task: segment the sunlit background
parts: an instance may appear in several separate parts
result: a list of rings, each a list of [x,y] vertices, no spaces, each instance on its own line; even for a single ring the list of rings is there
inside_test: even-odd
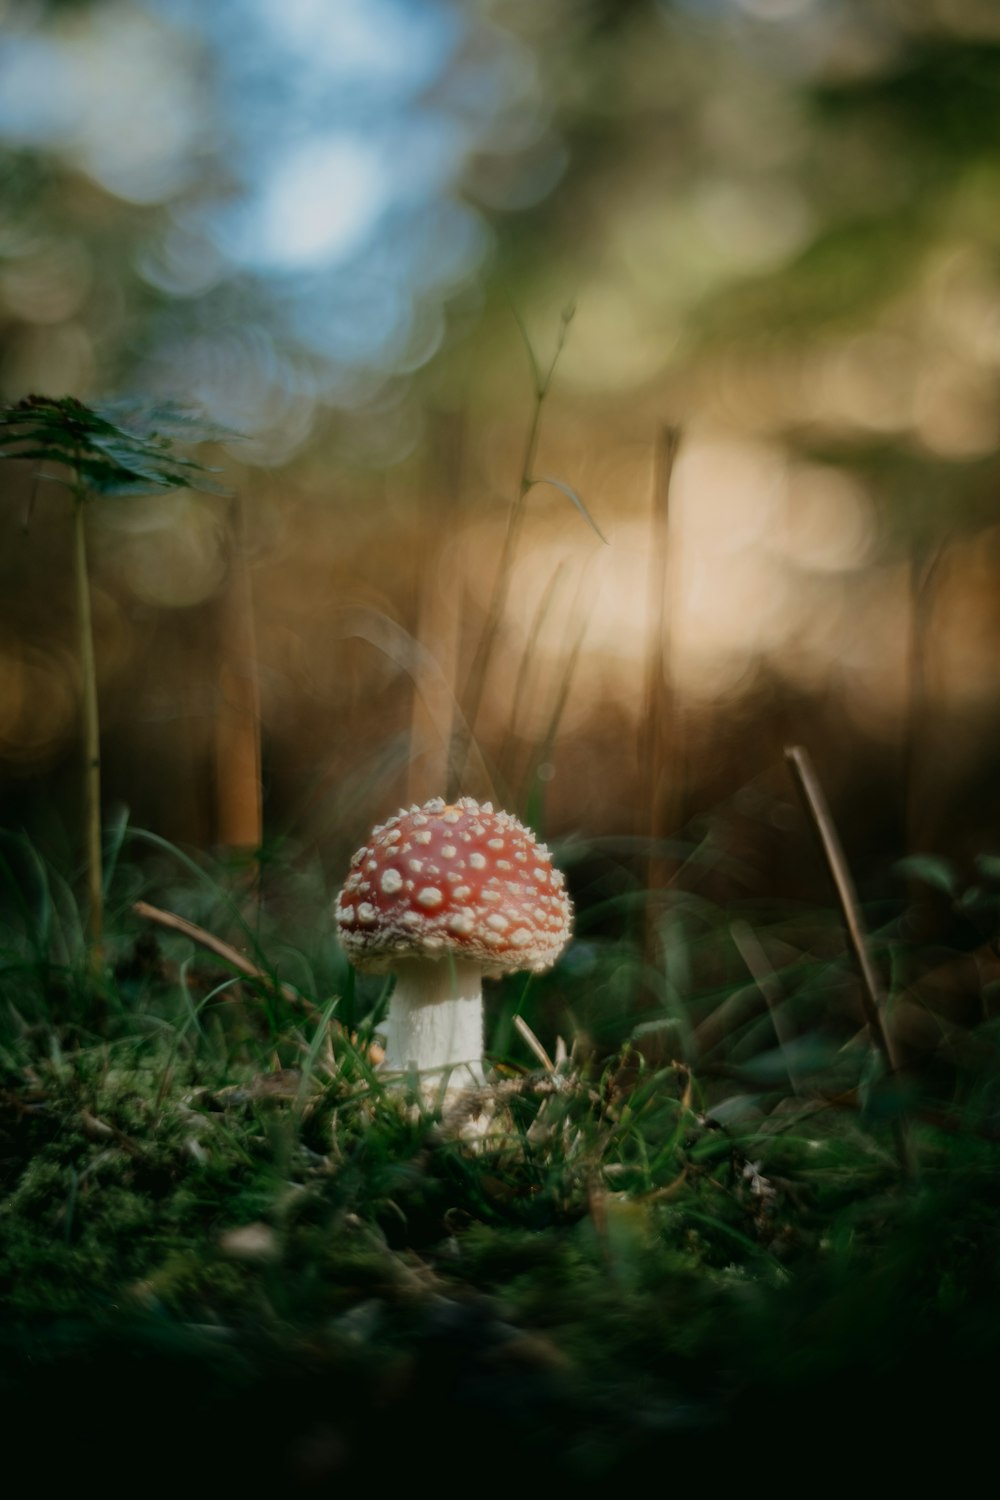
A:
[[[211,451],[232,493],[95,501],[90,518],[107,798],[168,837],[204,845],[254,843],[256,818],[233,768],[260,728],[264,829],[339,857],[378,814],[446,788],[498,796],[561,834],[661,836],[722,805],[741,851],[781,836],[782,746],[808,743],[861,848],[970,850],[1000,840],[995,781],[1000,583],[1000,10],[993,0],[567,0],[462,4],[455,0],[77,0],[0,2],[0,377],[2,396],[135,393],[195,403],[242,436]],[[4,470],[0,528],[0,781],[5,822],[40,828],[76,795],[80,700],[65,493],[13,464]]]

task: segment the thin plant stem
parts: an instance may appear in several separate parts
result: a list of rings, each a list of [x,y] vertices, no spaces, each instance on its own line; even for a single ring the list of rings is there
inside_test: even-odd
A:
[[[861,912],[856,890],[837,829],[808,751],[802,746],[786,747],[785,756],[820,843],[841,909],[850,942],[860,971],[862,1005],[872,1043],[880,1054],[887,1074],[893,1076],[899,1073],[900,1065],[893,1038],[885,1017],[886,999],[884,990],[871,956],[868,936]],[[913,1170],[908,1136],[903,1122],[896,1120],[895,1127],[897,1152],[903,1171]]]
[[[452,793],[459,789],[465,772],[470,741],[475,735],[488,670],[506,605],[517,548],[524,522],[527,495],[536,481],[533,474],[543,411],[555,371],[564,347],[572,314],[571,308],[563,313],[555,351],[547,369],[542,372],[526,335],[524,335],[534,382],[534,400],[524,447],[516,495],[510,508],[506,533],[483,628],[467,678],[463,704],[465,725],[460,731],[453,751],[450,789]]]
[[[675,693],[670,622],[671,608],[671,487],[680,441],[680,431],[667,426],[660,432],[655,461],[649,588],[648,596],[653,613],[647,661],[643,746],[647,787],[648,829],[651,843],[647,883],[650,892],[660,891],[668,881],[660,849],[661,841],[675,830],[676,821],[682,820],[682,755],[677,698]]]
[[[74,488],[74,567],[78,614],[79,648],[82,678],[83,754],[84,780],[84,813],[91,958],[94,966],[99,967],[102,958],[103,918],[103,885],[102,872],[100,731],[90,587],[87,560],[85,511],[87,494],[81,485]]]
[[[438,412],[432,421],[429,466],[421,502],[428,517],[422,547],[415,551],[415,639],[421,648],[415,657],[406,802],[420,804],[447,789],[451,760],[451,747],[458,734],[456,712],[459,636],[459,606],[457,592],[446,584],[451,542],[458,528],[465,441],[464,414]]]
[[[651,974],[661,969],[669,987],[671,962],[670,943],[666,942],[661,918],[670,901],[670,874],[663,850],[665,840],[684,820],[684,747],[681,732],[681,718],[675,686],[672,585],[676,577],[671,510],[671,488],[681,437],[679,429],[664,425],[658,437],[654,465],[648,588],[648,600],[652,617],[648,635],[644,710],[640,746],[640,762],[644,779],[649,850],[646,879],[648,895],[643,938],[647,971]]]

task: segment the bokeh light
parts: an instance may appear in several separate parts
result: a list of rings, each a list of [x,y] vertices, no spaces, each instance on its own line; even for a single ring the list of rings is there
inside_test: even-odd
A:
[[[468,777],[538,790],[567,818],[575,776],[602,797],[601,759],[626,743],[632,796],[641,796],[649,716],[677,725],[670,775],[689,778],[690,806],[719,793],[737,761],[752,775],[793,735],[850,733],[899,766],[920,715],[985,715],[995,691],[992,655],[1000,387],[996,8],[970,0],[835,6],[816,0],[655,0],[628,6],[461,5],[457,0],[233,0],[83,0],[4,9],[0,54],[0,147],[5,165],[0,240],[0,384],[9,400],[33,390],[91,398],[119,390],[194,402],[239,435],[211,450],[234,500],[191,494],[94,504],[89,528],[108,719],[127,740],[129,703],[147,726],[182,720],[186,777],[211,756],[221,670],[251,652],[274,808],[287,817],[364,780],[375,811],[420,776],[448,776],[448,743],[469,733]],[[0,758],[22,771],[72,753],[76,696],[66,497],[56,483],[12,471],[0,567],[6,692]],[[533,410],[569,306],[575,308],[542,410]],[[668,495],[660,471],[663,433],[682,434]],[[142,677],[152,639],[162,653],[155,685]]]

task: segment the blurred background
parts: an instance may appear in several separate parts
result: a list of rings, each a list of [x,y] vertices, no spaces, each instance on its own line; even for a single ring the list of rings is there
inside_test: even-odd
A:
[[[192,402],[244,436],[199,453],[220,466],[231,494],[95,500],[89,527],[108,801],[172,841],[240,850],[283,837],[319,851],[335,872],[379,816],[444,790],[496,796],[556,835],[639,852],[712,814],[742,883],[796,890],[803,879],[782,746],[810,746],[863,878],[907,852],[939,851],[960,862],[1000,842],[998,656],[1000,609],[1000,8],[991,0],[403,0],[0,0],[0,397],[133,394]],[[44,839],[75,823],[80,748],[68,497],[25,465],[6,465],[0,514],[0,821]]]

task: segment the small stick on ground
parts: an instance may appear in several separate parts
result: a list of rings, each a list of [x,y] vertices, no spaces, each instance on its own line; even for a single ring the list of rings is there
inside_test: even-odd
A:
[[[140,917],[165,929],[179,933],[231,966],[244,976],[255,980],[276,991],[291,1004],[303,1010],[312,1017],[318,1017],[321,1013],[315,1005],[291,986],[277,981],[265,971],[261,970],[237,950],[223,940],[180,915],[161,909],[143,901],[133,903],[133,911]]]
[[[899,1071],[899,1061],[891,1034],[885,1022],[885,993],[873,962],[855,887],[841,842],[822,788],[807,750],[801,746],[786,747],[785,755],[808,814],[819,839],[836,892],[854,954],[860,971],[862,1004],[872,1041],[882,1057],[887,1074],[896,1075]],[[911,1156],[907,1134],[901,1121],[896,1123],[896,1144],[901,1166],[908,1172],[911,1168]]]

